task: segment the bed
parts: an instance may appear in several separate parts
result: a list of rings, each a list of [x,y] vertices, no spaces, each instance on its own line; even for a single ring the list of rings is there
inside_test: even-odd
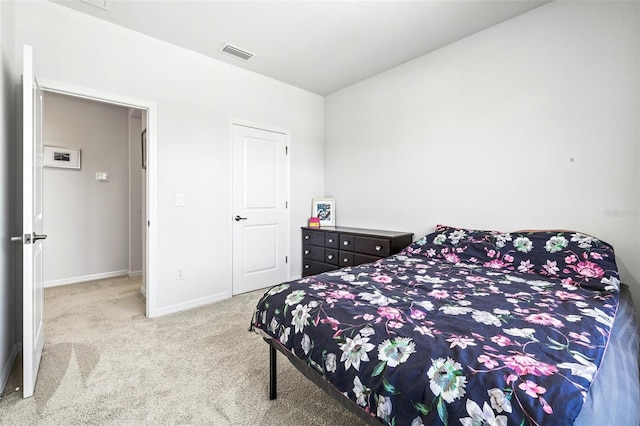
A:
[[[257,304],[250,327],[261,334],[270,345],[271,357],[270,396],[276,398],[275,365],[276,350],[285,355],[301,372],[369,424],[410,425],[505,425],[640,424],[638,353],[638,328],[628,288],[620,285],[613,247],[594,237],[573,231],[524,231],[508,233],[438,226],[435,231],[410,245],[402,253],[371,263],[329,272],[277,285],[267,291]]]

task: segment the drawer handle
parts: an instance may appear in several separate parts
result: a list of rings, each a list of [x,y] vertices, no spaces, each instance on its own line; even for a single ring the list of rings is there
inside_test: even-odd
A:
[[[348,246],[350,243],[349,241],[345,240],[343,243],[344,246]]]
[[[343,263],[348,263],[349,261],[349,259],[348,258],[344,258],[343,261]]]
[[[305,269],[309,269],[310,265],[306,264],[304,266]]]
[[[375,248],[376,251],[381,251],[382,247],[380,245],[376,245]]]
[[[311,237],[309,235],[305,235],[304,238],[306,240],[307,240]]]
[[[334,242],[332,241],[334,240],[330,238],[328,241],[330,243]]]
[[[334,257],[334,255],[329,255],[326,257],[330,260],[332,260]]]
[[[311,252],[308,250],[304,250],[304,254],[308,254]]]

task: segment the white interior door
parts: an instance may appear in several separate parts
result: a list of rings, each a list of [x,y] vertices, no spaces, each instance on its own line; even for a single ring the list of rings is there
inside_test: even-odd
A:
[[[287,240],[289,233],[289,218],[287,201],[288,185],[287,138],[285,134],[233,124],[232,135],[232,220],[233,294],[238,294],[274,285],[287,280],[288,275],[287,264]]]
[[[23,245],[23,396],[27,398],[33,395],[40,361],[44,344],[43,316],[42,243],[46,237],[43,233],[42,189],[43,148],[42,143],[42,92],[38,86],[34,73],[32,48],[24,45],[23,74],[23,183],[23,234],[21,238]]]

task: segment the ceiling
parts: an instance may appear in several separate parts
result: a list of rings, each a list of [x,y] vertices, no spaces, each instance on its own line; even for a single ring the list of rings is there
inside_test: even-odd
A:
[[[535,0],[487,1],[483,0],[363,1],[324,1],[302,0],[293,1],[265,0],[260,1],[124,0],[88,0],[107,4],[108,10],[77,0],[50,0],[56,3],[213,58],[278,80],[323,96],[430,52],[544,4],[550,0]],[[219,50],[227,43],[254,54],[252,58],[246,62]]]

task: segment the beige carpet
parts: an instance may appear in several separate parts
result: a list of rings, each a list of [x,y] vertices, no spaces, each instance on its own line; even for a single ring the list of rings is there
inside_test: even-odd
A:
[[[145,319],[139,279],[116,279],[51,288],[45,291],[45,313],[46,341],[34,396],[23,400],[20,394],[14,393],[0,399],[0,425],[66,424],[200,424],[223,425],[348,425],[363,424],[299,373],[282,355],[278,355],[278,400],[268,400],[268,345],[257,335],[247,331],[253,309],[263,291],[245,294],[204,307],[156,319]],[[16,365],[7,389],[21,384],[21,367]]]

